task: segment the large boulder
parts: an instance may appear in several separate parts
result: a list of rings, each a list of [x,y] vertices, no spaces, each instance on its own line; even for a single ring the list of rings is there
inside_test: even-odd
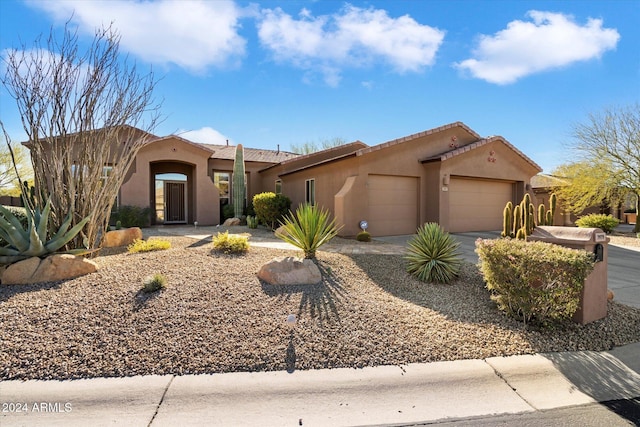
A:
[[[237,218],[229,218],[224,221],[223,226],[239,226],[241,223],[241,219]]]
[[[23,284],[34,283],[30,281],[40,264],[40,258],[36,257],[31,257],[11,264],[5,269],[2,275],[2,284]]]
[[[108,231],[105,235],[105,239],[103,245],[104,248],[114,247],[127,246],[137,239],[142,239],[143,235],[141,230],[138,226],[124,229]]]
[[[98,268],[96,263],[83,257],[67,254],[56,254],[48,257],[42,260],[37,257],[29,258],[10,265],[6,269],[3,273],[1,279],[3,284],[27,284],[65,280],[96,272]]]
[[[262,266],[258,273],[258,277],[262,280],[273,285],[316,284],[322,281],[322,276],[320,271],[316,264],[311,259],[302,259],[294,257],[277,257]]]

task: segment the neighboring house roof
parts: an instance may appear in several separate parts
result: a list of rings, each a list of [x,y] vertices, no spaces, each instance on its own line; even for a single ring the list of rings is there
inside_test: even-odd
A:
[[[539,171],[543,171],[541,167],[531,159],[502,137],[498,136],[492,136],[452,150],[447,151],[437,155],[420,160],[421,163],[426,163],[438,161],[445,161],[449,159],[481,147],[487,144],[497,141],[501,141],[526,161]]]
[[[559,177],[540,173],[532,177],[530,181],[532,189],[541,189],[554,187],[568,185],[568,181],[564,178]]]
[[[279,150],[257,149],[244,147],[244,160],[246,161],[270,163],[280,163],[297,157],[300,155],[293,153]],[[236,146],[230,145],[219,145],[198,143],[198,145],[205,147],[212,152],[211,158],[229,160],[234,160],[235,156]]]
[[[396,139],[364,149],[358,151],[357,155],[360,156],[367,153],[379,150],[426,136],[442,132],[449,129],[456,128],[461,128],[477,139],[481,139],[481,136],[463,123],[461,122],[455,122],[449,124],[400,138]]]
[[[354,141],[354,142],[340,145],[316,152],[300,156],[281,163],[284,169],[280,176],[294,173],[309,168],[332,162],[356,155],[359,150],[368,146],[364,143],[360,141]]]

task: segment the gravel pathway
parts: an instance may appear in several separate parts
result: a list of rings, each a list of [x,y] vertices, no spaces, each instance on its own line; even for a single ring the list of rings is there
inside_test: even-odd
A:
[[[475,266],[466,264],[458,281],[450,285],[428,285],[405,274],[401,255],[317,253],[324,280],[320,285],[276,287],[260,282],[255,275],[260,267],[275,256],[296,254],[290,251],[255,246],[244,256],[228,256],[213,252],[210,241],[164,235],[172,244],[171,250],[149,253],[129,254],[120,250],[104,251],[96,260],[102,268],[96,273],[65,282],[22,286],[0,286],[0,379],[60,379],[160,374],[183,374],[376,366],[557,351],[602,350],[640,340],[640,311],[611,301],[608,318],[583,326],[571,323],[546,330],[525,327],[501,314],[492,303]],[[162,272],[168,279],[168,289],[151,295],[139,292],[146,276]],[[289,313],[298,315],[298,325],[292,331],[283,322]]]

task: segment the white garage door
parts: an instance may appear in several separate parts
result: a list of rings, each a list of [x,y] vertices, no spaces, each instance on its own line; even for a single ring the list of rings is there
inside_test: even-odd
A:
[[[376,236],[414,234],[418,225],[418,178],[414,177],[391,176],[385,175],[370,175],[368,179],[369,220],[369,231]]]
[[[451,232],[484,231],[502,230],[502,213],[507,202],[512,200],[513,184],[509,182],[452,178],[449,185],[450,199],[450,209],[449,228]]]

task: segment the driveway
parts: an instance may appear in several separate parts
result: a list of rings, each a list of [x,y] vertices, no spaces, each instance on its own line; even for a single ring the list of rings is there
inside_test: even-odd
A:
[[[640,248],[635,247],[608,245],[608,288],[614,292],[615,301],[640,309]],[[475,242],[478,238],[489,239],[495,239],[500,237],[500,231],[484,232],[451,233],[460,243],[460,251],[464,259],[473,263],[478,263],[478,257],[475,251]],[[374,239],[393,244],[406,246],[413,235],[377,237]]]

